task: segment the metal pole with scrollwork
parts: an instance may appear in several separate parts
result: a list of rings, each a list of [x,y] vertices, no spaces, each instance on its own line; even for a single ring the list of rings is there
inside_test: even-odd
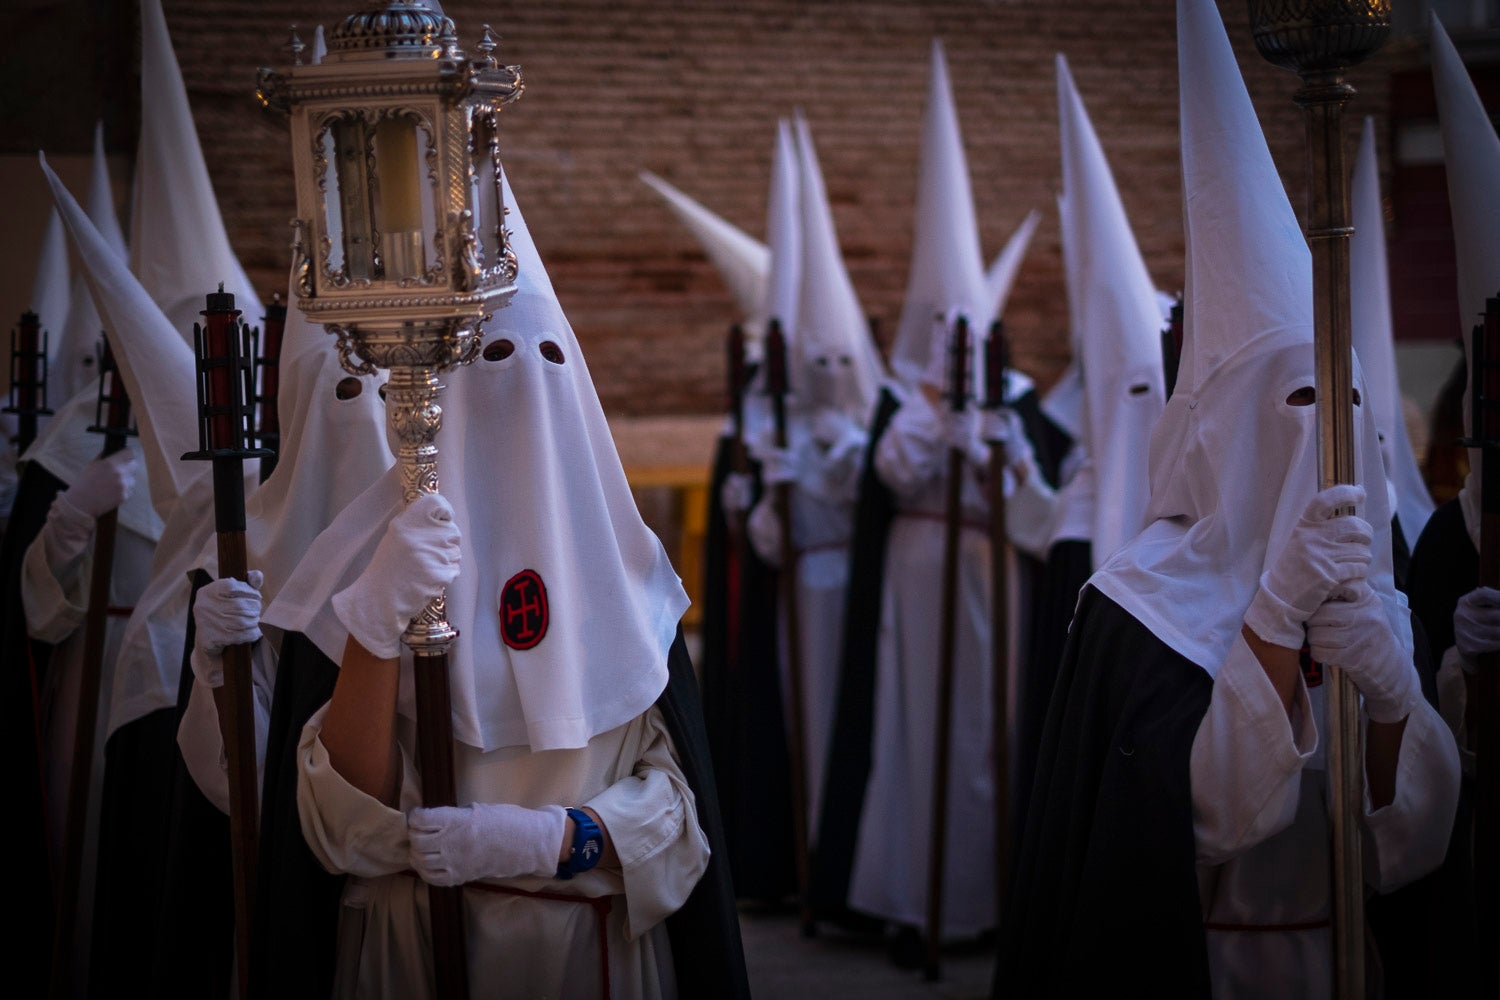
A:
[[[329,34],[329,55],[317,65],[302,65],[298,44],[288,46],[294,65],[260,72],[257,95],[265,106],[290,114],[297,196],[291,281],[304,314],[337,336],[340,359],[352,373],[388,372],[386,415],[395,435],[405,503],[438,490],[437,437],[441,427],[440,376],[478,353],[478,325],[512,296],[517,266],[506,229],[497,117],[523,90],[518,67],[500,65],[488,25],[471,60],[459,47],[454,21],[419,0],[389,0],[376,8],[348,15]],[[417,715],[417,753],[425,806],[456,805],[447,655],[457,633],[447,620],[441,593],[409,624],[402,641],[412,651]],[[429,887],[435,986],[443,1000],[468,994],[461,887]]]
[[[1390,30],[1390,0],[1248,0],[1250,23],[1257,48],[1268,61],[1298,73],[1303,83],[1293,100],[1306,111],[1309,195],[1307,233],[1313,264],[1315,373],[1320,489],[1355,481],[1353,378],[1350,314],[1349,243],[1352,232],[1342,130],[1342,108],[1356,93],[1345,79],[1346,71],[1382,46]],[[1363,767],[1358,693],[1351,680],[1334,666],[1328,696],[1328,763],[1334,798],[1331,811],[1335,991],[1342,1000],[1365,997],[1364,900],[1360,821],[1363,811]]]

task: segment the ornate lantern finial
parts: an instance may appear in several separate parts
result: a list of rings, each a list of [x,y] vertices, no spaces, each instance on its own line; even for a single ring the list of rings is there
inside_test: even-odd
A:
[[[302,54],[306,48],[297,31],[297,24],[290,25],[288,41],[282,46],[282,50],[288,54],[292,60],[294,65],[302,65]]]

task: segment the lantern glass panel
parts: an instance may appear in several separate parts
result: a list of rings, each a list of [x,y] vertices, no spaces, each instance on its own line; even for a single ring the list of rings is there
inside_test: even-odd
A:
[[[322,173],[319,179],[319,188],[324,194],[324,229],[327,239],[327,264],[332,273],[342,273],[345,268],[345,257],[343,223],[337,195],[338,190],[336,142],[331,128],[320,133],[318,140],[322,155]]]
[[[423,183],[430,144],[415,114],[395,113],[383,117],[375,128],[374,143],[378,196],[376,204],[383,247],[386,279],[403,283],[421,280],[429,265],[425,248],[432,244],[432,209]]]
[[[501,235],[503,216],[496,122],[493,115],[476,116],[472,132],[471,191],[471,208],[482,267],[492,268],[500,263],[504,245]]]
[[[358,114],[335,117],[328,130],[333,144],[336,191],[325,193],[325,205],[330,221],[327,227],[328,241],[325,245],[325,266],[336,278],[335,283],[366,282],[377,277],[377,259],[374,223],[370,209],[371,174],[369,153],[373,145],[373,132]],[[335,232],[341,233],[343,246],[342,275],[338,274],[332,262],[331,243]]]

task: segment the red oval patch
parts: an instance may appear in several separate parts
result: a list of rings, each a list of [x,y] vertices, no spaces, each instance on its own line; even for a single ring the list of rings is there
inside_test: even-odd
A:
[[[499,613],[502,639],[510,648],[521,650],[533,648],[544,638],[548,628],[549,612],[545,586],[539,574],[532,569],[525,569],[513,576],[502,588]]]

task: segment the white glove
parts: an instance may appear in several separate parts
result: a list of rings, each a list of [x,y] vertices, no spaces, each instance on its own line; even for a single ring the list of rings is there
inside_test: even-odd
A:
[[[1273,564],[1268,565],[1260,578],[1260,586],[1243,620],[1264,641],[1287,648],[1300,649],[1304,640],[1304,624],[1339,585],[1364,580],[1371,558],[1372,530],[1367,522],[1356,516],[1331,517],[1334,509],[1361,504],[1366,497],[1363,487],[1341,484],[1319,492],[1310,501]]]
[[[841,410],[825,408],[819,410],[813,417],[811,423],[811,434],[815,442],[826,450],[831,450],[848,440],[857,438],[863,440],[864,434],[858,423]]]
[[[128,449],[123,449],[106,458],[95,459],[85,466],[68,489],[61,494],[62,498],[79,512],[95,518],[120,506],[133,490],[136,476],[134,454]]]
[[[509,804],[478,803],[462,807],[415,808],[408,814],[409,866],[425,882],[432,885],[452,886],[487,878],[505,879],[526,876],[553,877],[557,872],[567,814],[560,805],[531,809]]]
[[[755,448],[754,456],[761,466],[761,480],[767,486],[773,486],[785,483],[794,483],[797,479],[795,456],[789,449],[766,446]]]
[[[757,555],[768,565],[779,568],[781,564],[782,526],[774,505],[764,498],[760,503],[756,505],[746,523],[748,536]]]
[[[263,575],[260,570],[248,570],[248,583],[232,578],[216,579],[200,589],[194,601],[195,640],[189,663],[196,678],[209,687],[216,689],[223,684],[223,651],[227,646],[255,642],[263,636],[259,626],[262,607],[261,594]]]
[[[1489,588],[1481,587],[1468,592],[1458,601],[1454,615],[1454,629],[1455,643],[1467,669],[1471,669],[1481,654],[1500,650],[1500,591]]]
[[[1367,716],[1376,723],[1394,723],[1406,718],[1422,698],[1420,683],[1412,658],[1393,633],[1380,598],[1364,581],[1340,588],[1307,619],[1307,638],[1312,657],[1319,662],[1343,668],[1363,695]]]
[[[1023,467],[1028,469],[1034,464],[1035,453],[1020,416],[1012,407],[998,407],[983,411],[980,433],[985,441],[1002,443],[1005,449],[1006,465],[1014,470]]]
[[[735,515],[742,514],[749,509],[753,501],[753,480],[748,474],[731,472],[725,478],[720,489],[720,502],[727,513]]]
[[[460,534],[453,522],[453,509],[440,494],[427,494],[417,499],[390,522],[367,568],[352,585],[333,597],[334,612],[352,637],[377,657],[392,660],[400,655],[400,638],[409,622],[458,575],[460,556]]]

